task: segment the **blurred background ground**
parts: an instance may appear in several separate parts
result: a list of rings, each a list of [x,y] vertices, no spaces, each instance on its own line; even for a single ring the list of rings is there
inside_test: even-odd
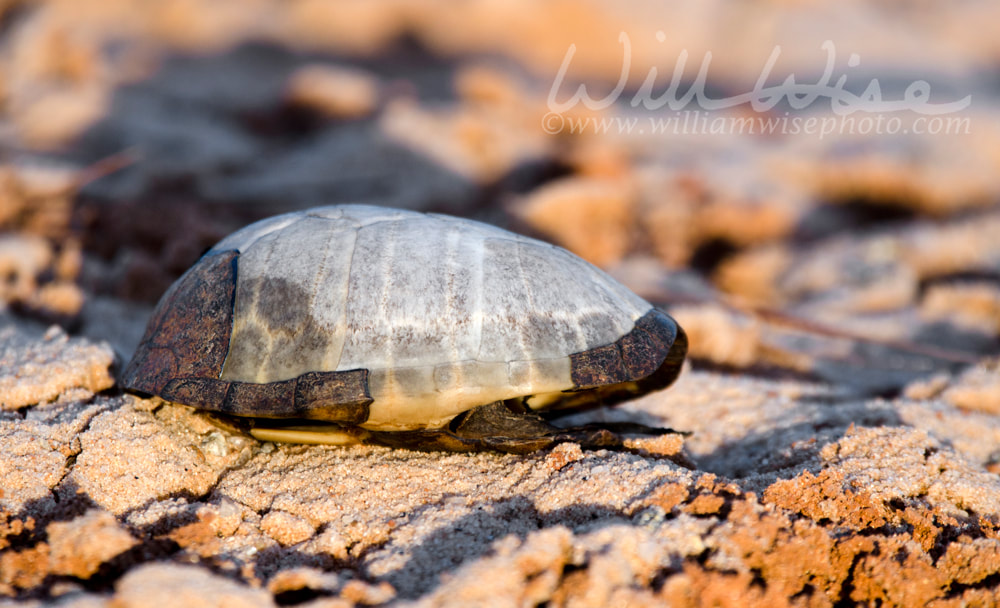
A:
[[[675,605],[991,604],[1000,588],[1000,377],[1000,44],[994,31],[1000,8],[988,0],[953,2],[627,2],[247,1],[79,2],[0,2],[0,299],[3,303],[0,393],[0,592],[14,601],[128,605],[148,601],[374,605],[397,602],[581,605]],[[138,342],[152,306],[168,285],[221,236],[260,217],[317,205],[353,202],[444,212],[480,219],[560,244],[598,265],[676,317],[691,338],[691,364],[676,387],[594,416],[690,429],[681,468],[650,444],[631,454],[581,453],[570,446],[535,456],[417,454],[373,448],[337,449],[263,444],[219,431],[190,412],[120,394],[113,376]],[[706,101],[649,109],[642,99],[677,99],[693,86],[715,100],[751,92],[771,57],[766,84],[827,82],[815,100],[705,110]],[[867,97],[869,108],[848,114],[828,96]],[[609,104],[567,103],[580,85]],[[935,106],[959,103],[956,112],[927,114]]]

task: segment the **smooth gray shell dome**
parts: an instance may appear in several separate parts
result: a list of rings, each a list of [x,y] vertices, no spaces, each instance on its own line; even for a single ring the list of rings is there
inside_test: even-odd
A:
[[[545,408],[570,391],[637,382],[663,371],[679,331],[671,319],[597,268],[561,248],[471,220],[368,206],[342,205],[286,214],[252,224],[223,239],[168,291],[156,309],[141,346],[123,374],[125,387],[232,415],[324,419],[381,431],[441,428],[459,414],[476,406],[530,395],[529,408]],[[659,384],[672,382],[684,353],[674,348],[671,374]]]

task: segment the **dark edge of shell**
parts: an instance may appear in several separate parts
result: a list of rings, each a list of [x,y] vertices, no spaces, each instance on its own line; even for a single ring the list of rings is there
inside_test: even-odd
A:
[[[228,351],[233,321],[238,254],[234,249],[205,255],[175,283],[159,301],[136,352],[122,375],[122,385],[128,389],[166,397],[161,393],[170,381],[179,378],[202,377],[219,377]]]
[[[662,386],[667,386],[675,379],[687,350],[686,336],[673,319],[658,309],[654,308],[636,321],[633,329],[614,343],[570,355],[571,367],[571,378],[574,384],[574,390],[584,390],[599,387],[656,378],[657,383],[667,380]]]
[[[369,389],[367,369],[324,372],[308,372],[290,380],[267,383],[252,383],[220,380],[209,378],[178,378],[171,380],[159,394],[162,398],[224,414],[265,418],[298,418],[330,421],[356,425],[365,422],[369,415],[369,406],[373,401]]]
[[[164,399],[224,414],[271,418],[305,418],[359,424],[367,420],[372,400],[368,384],[368,371],[364,369],[330,372],[309,372],[289,380],[270,383],[254,383],[219,380],[228,353],[233,324],[239,254],[234,249],[205,255],[170,288],[157,305],[139,347],[122,375],[122,384],[126,389],[159,396]]]

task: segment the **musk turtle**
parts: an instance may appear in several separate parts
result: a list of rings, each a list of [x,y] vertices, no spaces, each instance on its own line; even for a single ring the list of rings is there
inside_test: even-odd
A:
[[[614,403],[671,384],[678,374],[688,346],[684,332],[671,318],[589,263],[561,248],[471,220],[370,206],[340,205],[285,214],[254,223],[224,238],[173,284],[157,305],[136,353],[123,372],[123,387],[211,412],[263,440],[335,444],[362,441],[424,449],[530,451],[568,440],[590,447],[622,447],[621,433],[666,431],[628,424],[561,428],[552,425],[536,412]]]

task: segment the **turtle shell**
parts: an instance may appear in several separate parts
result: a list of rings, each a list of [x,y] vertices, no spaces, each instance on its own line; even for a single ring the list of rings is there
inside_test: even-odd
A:
[[[671,318],[589,263],[561,248],[471,220],[369,206],[342,205],[285,214],[247,226],[220,241],[168,290],[157,306],[136,353],[122,374],[124,387],[188,405],[237,416],[326,420],[381,431],[439,429],[460,413],[483,404],[522,397],[530,409],[616,400],[668,385],[675,379],[687,348],[683,333]]]

